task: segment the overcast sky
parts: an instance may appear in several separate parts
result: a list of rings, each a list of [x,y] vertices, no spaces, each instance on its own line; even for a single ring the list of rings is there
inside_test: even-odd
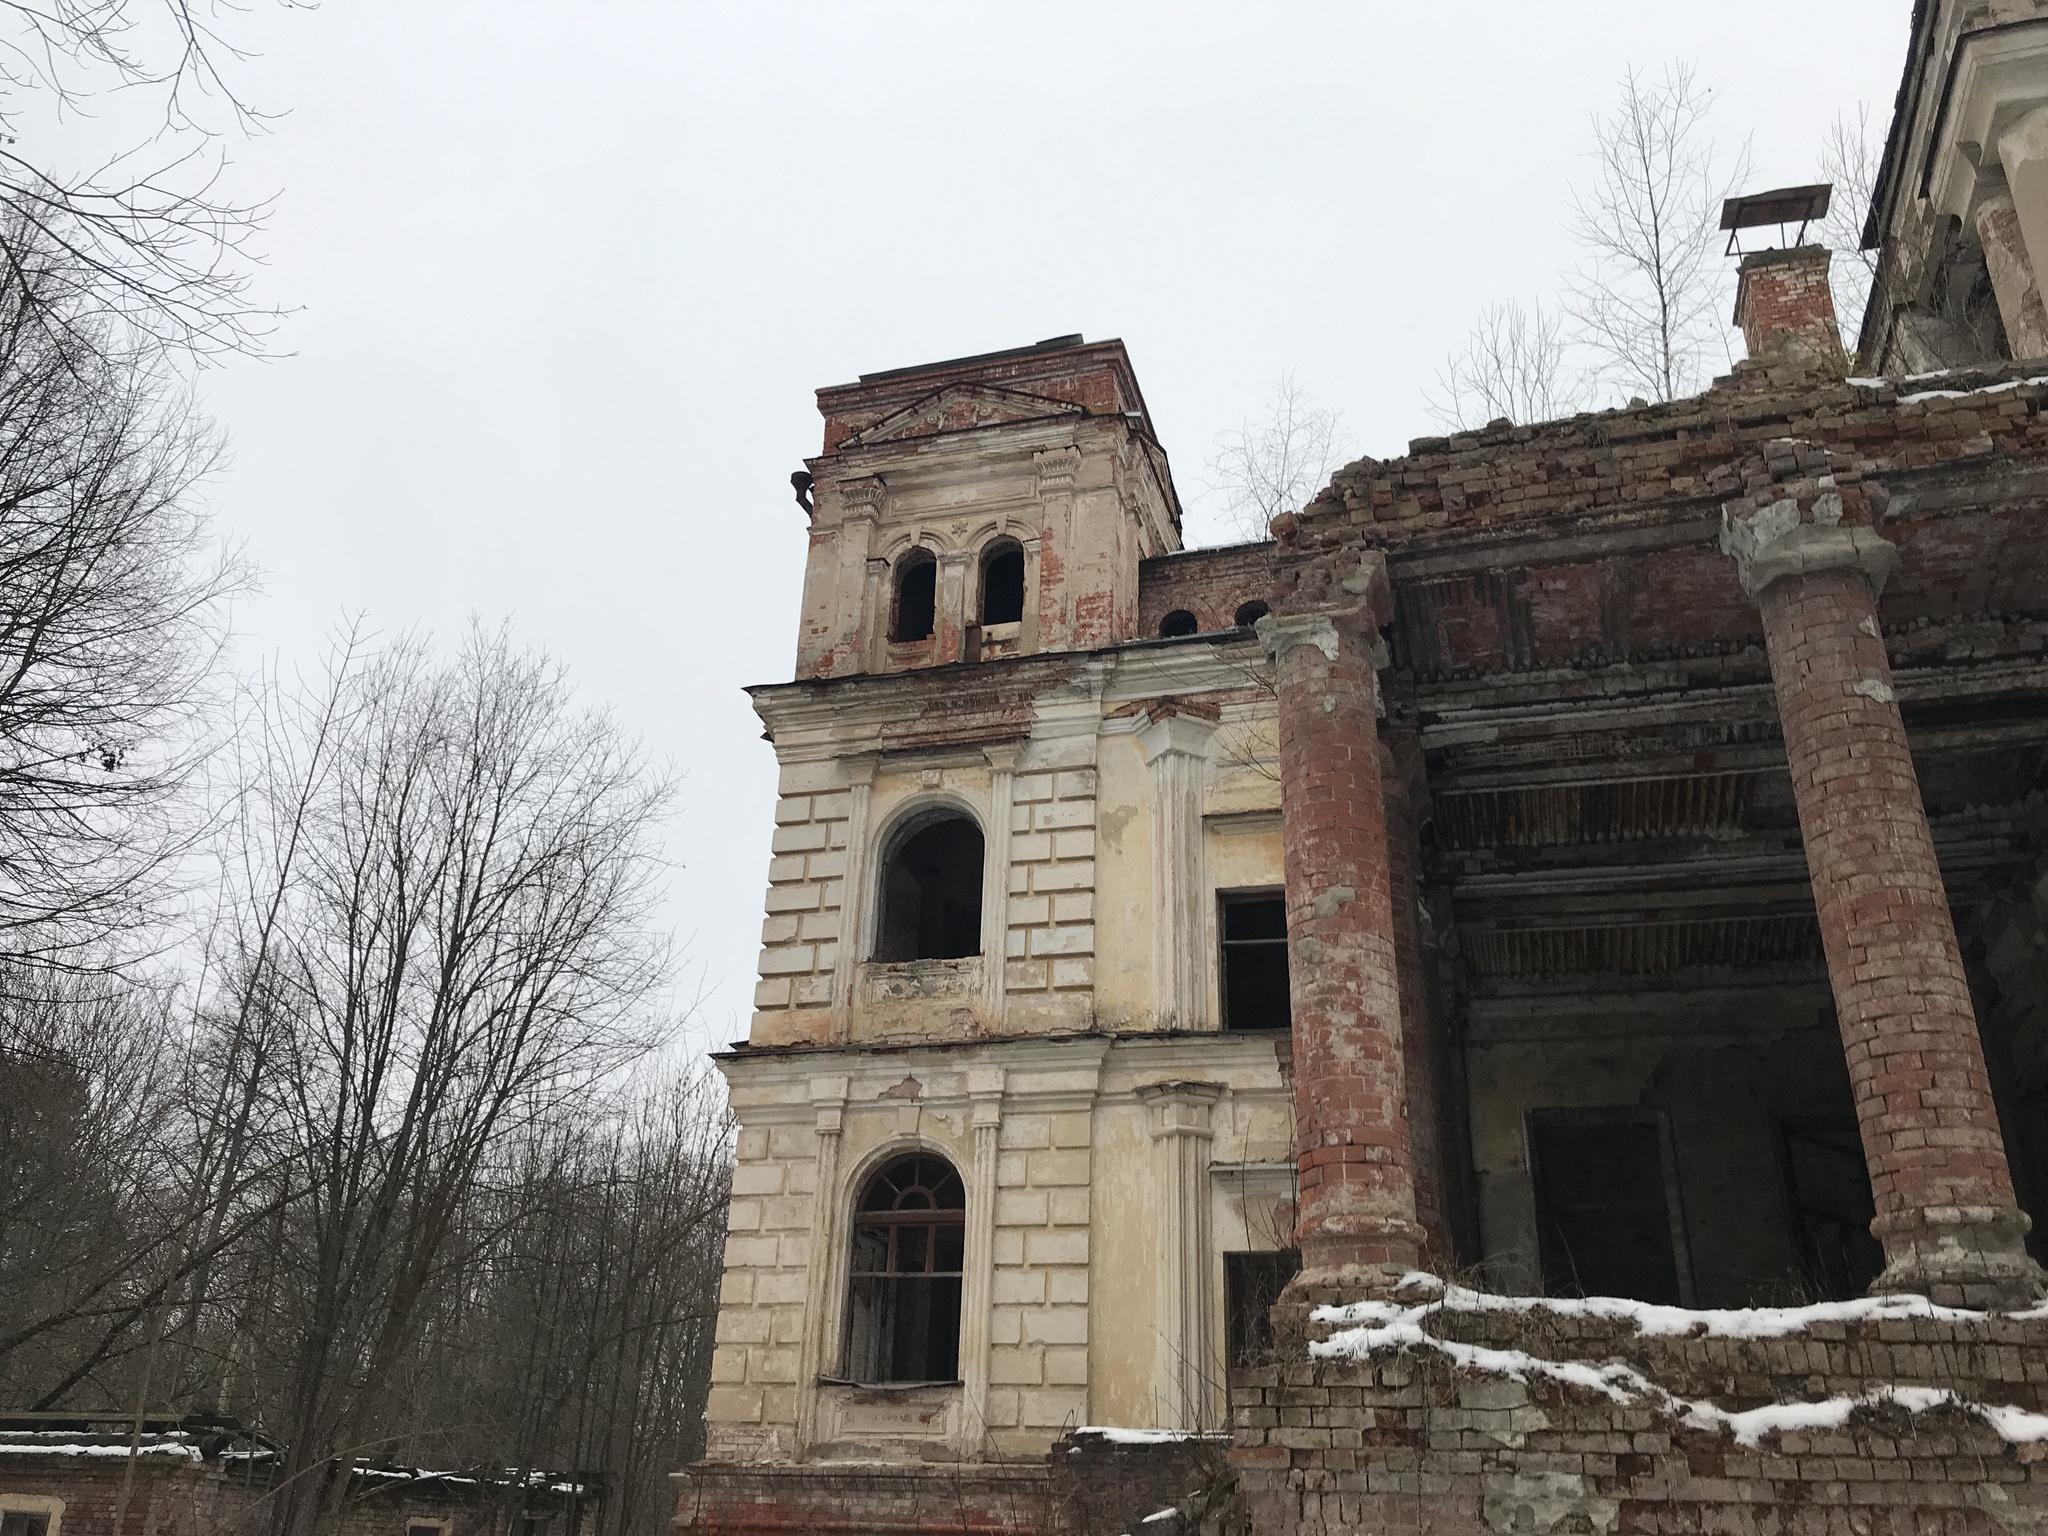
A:
[[[1687,58],[1717,90],[1716,128],[1730,147],[1751,140],[1757,188],[1812,180],[1827,125],[1862,101],[1882,133],[1903,60],[1910,0],[1562,0],[1308,3],[561,3],[329,0],[318,10],[252,13],[241,83],[260,107],[285,113],[267,136],[232,146],[237,187],[279,193],[261,281],[267,300],[294,308],[278,359],[216,368],[201,385],[235,450],[212,492],[222,532],[245,541],[265,588],[237,611],[240,665],[312,666],[343,617],[361,611],[382,631],[507,618],[686,777],[670,835],[672,920],[704,997],[692,1037],[715,1045],[744,1035],[768,849],[775,765],[741,687],[790,676],[805,532],[787,477],[820,443],[812,390],[877,370],[1075,333],[1125,339],[1200,538],[1202,481],[1216,436],[1256,409],[1283,370],[1342,415],[1355,447],[1385,456],[1431,428],[1422,395],[1486,302],[1549,297],[1574,256],[1560,218],[1622,71]]]

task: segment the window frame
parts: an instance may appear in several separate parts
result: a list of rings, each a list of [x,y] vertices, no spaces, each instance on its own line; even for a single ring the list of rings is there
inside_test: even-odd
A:
[[[857,1387],[895,1390],[961,1384],[961,1336],[965,1327],[967,1185],[957,1161],[934,1147],[919,1145],[895,1148],[874,1163],[851,1185],[844,1250],[846,1257],[839,1381]],[[954,1374],[950,1377],[862,1378],[854,1355],[863,1343],[856,1335],[863,1321],[854,1299],[862,1282],[881,1282],[893,1289],[901,1281],[951,1281],[956,1291],[952,1347]],[[959,1192],[959,1205],[870,1211],[866,1208],[871,1192],[895,1170],[920,1162],[938,1164],[945,1176],[934,1188],[942,1193],[949,1184]],[[862,1231],[887,1230],[887,1269],[871,1270],[859,1267]],[[897,1268],[901,1232],[915,1227],[931,1234],[923,1244],[925,1261],[923,1269]],[[959,1231],[959,1269],[937,1270],[940,1229]],[[868,1344],[868,1353],[880,1353],[879,1341]],[[927,1336],[924,1350],[929,1357],[933,1340]]]
[[[66,1500],[55,1495],[38,1495],[0,1492],[0,1516],[15,1514],[44,1517],[47,1522],[42,1536],[61,1536]]]
[[[1233,1025],[1230,1018],[1230,957],[1233,950],[1257,948],[1277,950],[1291,983],[1291,963],[1285,924],[1286,910],[1284,885],[1220,888],[1215,893],[1217,950],[1216,975],[1219,1032],[1275,1035],[1292,1031],[1291,985],[1285,998],[1287,1021],[1284,1026],[1260,1025]],[[1256,902],[1275,902],[1280,906],[1282,921],[1281,935],[1278,939],[1234,940],[1229,938],[1229,909],[1235,905],[1248,905]]]

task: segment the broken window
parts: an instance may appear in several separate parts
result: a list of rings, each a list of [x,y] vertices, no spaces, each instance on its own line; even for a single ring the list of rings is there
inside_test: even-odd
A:
[[[930,639],[934,631],[936,604],[936,561],[928,551],[917,549],[906,555],[898,567],[894,613],[890,636],[894,642],[914,642]]]
[[[1290,1027],[1289,979],[1284,898],[1278,891],[1220,893],[1221,975],[1219,982],[1225,1030],[1278,1030]]]
[[[1237,628],[1250,628],[1260,619],[1267,616],[1270,612],[1269,605],[1262,601],[1253,600],[1244,604],[1237,609],[1233,621]]]
[[[1269,1313],[1288,1282],[1301,1270],[1301,1255],[1297,1249],[1264,1252],[1231,1252],[1223,1254],[1227,1361],[1230,1369],[1252,1369],[1271,1362],[1277,1348]]]
[[[882,961],[958,958],[980,954],[983,845],[981,829],[967,817],[954,813],[913,824],[899,833],[894,849],[883,863],[879,925],[874,959]]]
[[[890,1161],[869,1180],[856,1205],[850,1269],[849,1323],[845,1373],[854,1382],[899,1384],[955,1381],[958,1375],[964,1236],[964,1186],[957,1172],[937,1155],[916,1154]]]
[[[1025,593],[1025,568],[1023,551],[1016,543],[1006,540],[996,546],[985,556],[982,568],[982,589],[980,607],[980,622],[985,626],[1020,622],[1023,616]]]
[[[1545,1294],[1556,1296],[1609,1296],[1670,1305],[1690,1305],[1690,1286],[1681,1259],[1682,1245],[1662,1123],[1652,1110],[1538,1110],[1529,1115],[1528,1134],[1537,1209],[1539,1244]]]
[[[1780,1128],[1788,1190],[1802,1262],[1812,1286],[1828,1299],[1843,1300],[1864,1295],[1883,1267],[1882,1247],[1869,1231],[1876,1212],[1859,1132],[1853,1121],[1789,1119]]]
[[[1199,627],[1198,620],[1190,611],[1177,609],[1166,614],[1161,623],[1159,633],[1161,638],[1173,638],[1197,634]]]

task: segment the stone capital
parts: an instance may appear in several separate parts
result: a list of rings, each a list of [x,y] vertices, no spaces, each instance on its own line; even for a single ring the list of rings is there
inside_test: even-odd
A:
[[[1218,727],[1217,721],[1187,714],[1167,713],[1155,718],[1137,733],[1137,738],[1148,766],[1164,755],[1175,754],[1206,759],[1209,743]]]
[[[1869,580],[1873,595],[1880,594],[1897,559],[1897,548],[1871,528],[1819,521],[1802,521],[1797,503],[1787,499],[1738,518],[1724,508],[1720,549],[1735,560],[1744,592],[1755,599],[1780,578],[1838,570],[1857,569]],[[1840,506],[1837,498],[1834,510],[1838,518]]]
[[[1141,1085],[1135,1090],[1138,1098],[1149,1106],[1152,1138],[1158,1140],[1171,1136],[1191,1136],[1206,1140],[1214,1136],[1210,1115],[1212,1107],[1223,1096],[1224,1084],[1194,1081],[1170,1081]]]
[[[1257,620],[1253,628],[1269,655],[1277,660],[1299,645],[1314,645],[1328,660],[1335,661],[1341,652],[1340,628],[1353,629],[1376,671],[1390,665],[1390,652],[1375,628],[1355,612],[1342,614],[1314,613],[1278,615],[1269,614]]]

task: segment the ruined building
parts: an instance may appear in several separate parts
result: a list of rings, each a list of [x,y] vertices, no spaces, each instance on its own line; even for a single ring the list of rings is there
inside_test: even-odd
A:
[[[1132,1499],[1186,1504],[1193,1461],[1148,1483],[1136,1450],[1229,1444],[1237,1513],[1256,1531],[2048,1531],[2048,1288],[2038,1263],[2048,1204],[2048,553],[2048,0],[1922,0],[1871,222],[1880,261],[1859,361],[1842,355],[1824,250],[1800,245],[1743,258],[1738,316],[1751,356],[1701,397],[1416,441],[1401,459],[1356,462],[1262,545],[1184,552],[1174,483],[1124,347],[1069,337],[823,389],[824,448],[799,479],[812,529],[795,680],[753,690],[782,773],[751,1037],[720,1058],[741,1128],[706,1459],[684,1475],[681,1519],[694,1530],[1081,1528],[1083,1472],[1115,1446]],[[1072,1436],[1087,1424],[1216,1436]]]

